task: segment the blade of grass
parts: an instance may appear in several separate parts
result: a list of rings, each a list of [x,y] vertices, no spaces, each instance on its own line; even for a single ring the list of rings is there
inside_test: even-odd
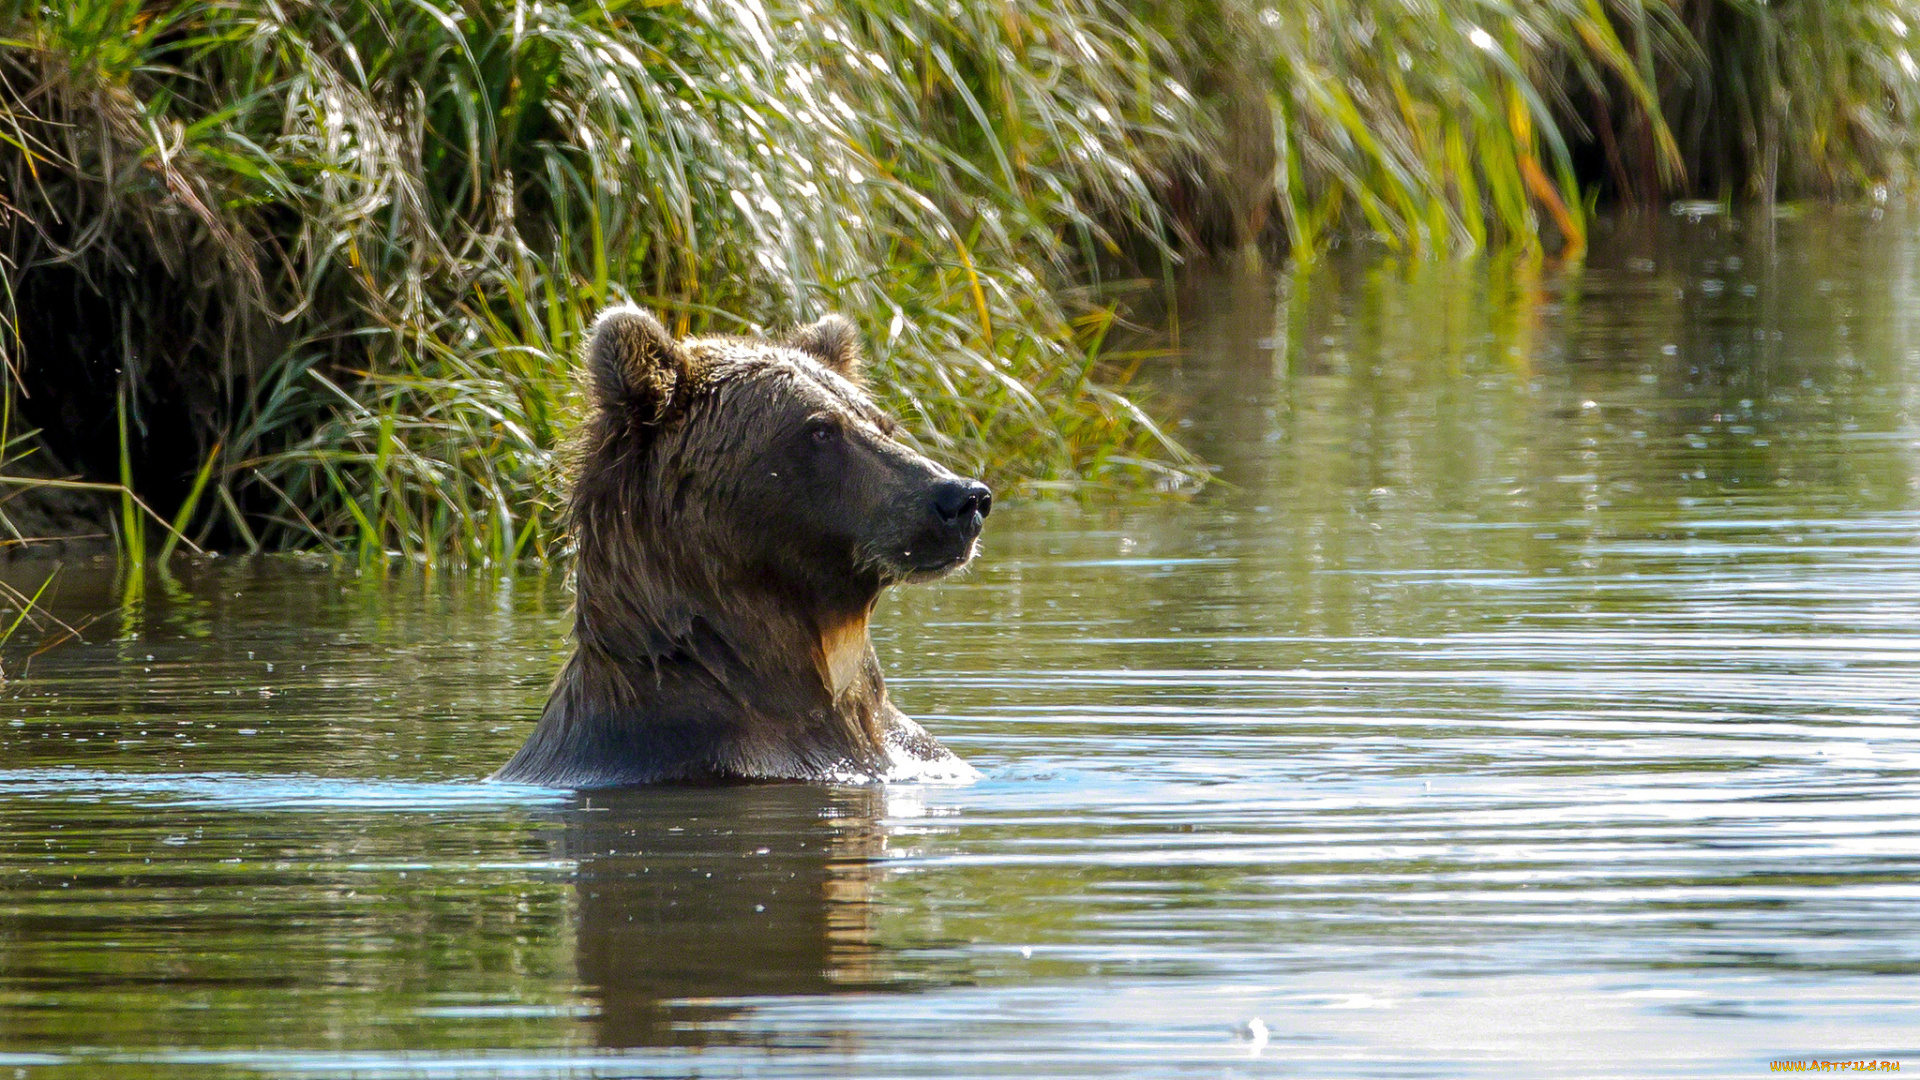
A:
[[[185,530],[190,522],[213,471],[222,447],[220,443],[216,442],[203,463],[168,529],[168,534],[158,552],[157,561],[163,564],[167,561],[177,545],[184,537]]]

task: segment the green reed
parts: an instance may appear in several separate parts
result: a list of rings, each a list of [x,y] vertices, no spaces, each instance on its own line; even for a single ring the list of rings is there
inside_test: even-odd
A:
[[[1358,237],[1417,255],[1504,245],[1577,254],[1598,191],[1630,200],[1858,193],[1909,179],[1916,92],[1907,0],[1763,3],[1758,0],[1191,0],[936,3],[932,0],[602,0],[596,3],[417,0],[316,4],[237,0],[0,0],[0,379],[8,407],[56,357],[36,310],[50,293],[92,289],[101,305],[52,344],[112,357],[119,457],[120,536],[137,561],[149,516],[177,537],[259,548],[315,547],[483,564],[547,556],[558,539],[559,444],[575,407],[573,356],[596,309],[630,298],[684,332],[768,333],[837,309],[863,326],[879,391],[930,449],[963,470],[1034,490],[1191,487],[1204,473],[1144,412],[1127,359],[1102,352],[1117,313],[1062,284],[1113,273],[1154,275],[1194,250],[1286,248],[1301,256]],[[185,446],[152,445],[168,412],[194,418]],[[163,471],[171,522],[134,496]]]
[[[1756,200],[1873,195],[1911,183],[1920,106],[1920,2],[1887,0],[1296,0],[1271,5],[1234,0],[1166,0],[1148,4],[1148,18],[1178,48],[1175,75],[1207,104],[1195,189],[1207,194],[1189,215],[1212,225],[1216,242],[1245,243],[1278,231],[1297,252],[1360,236],[1412,254],[1462,252],[1494,244],[1579,253],[1595,195],[1636,205],[1686,197]]]
[[[0,32],[0,165],[20,213],[0,273],[12,297],[37,263],[64,262],[110,284],[131,385],[128,411],[194,405],[213,418],[189,460],[215,464],[189,497],[200,536],[215,528],[253,547],[334,545],[482,562],[544,554],[556,536],[554,446],[566,427],[580,330],[601,305],[628,298],[655,308],[680,331],[768,333],[836,309],[864,324],[881,393],[958,466],[1006,481],[1191,485],[1197,474],[1087,347],[1104,313],[1066,308],[1051,290],[1066,269],[1117,247],[1116,231],[1158,233],[1152,162],[1186,138],[1155,103],[1153,36],[1112,3],[972,7],[959,19],[934,2],[741,4],[379,2],[351,5],[76,0],[58,5],[14,4]],[[194,402],[146,401],[142,381],[167,364],[196,390]],[[164,288],[124,267],[163,267]]]

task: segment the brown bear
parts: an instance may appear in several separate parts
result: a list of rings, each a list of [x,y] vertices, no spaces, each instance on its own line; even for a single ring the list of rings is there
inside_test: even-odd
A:
[[[583,789],[670,781],[964,779],[975,773],[890,703],[867,628],[875,602],[888,585],[933,580],[963,567],[972,557],[992,496],[984,484],[960,478],[898,441],[899,428],[864,392],[855,330],[846,319],[830,315],[778,343],[727,337],[673,339],[654,317],[629,305],[606,310],[596,321],[584,357],[592,410],[575,449],[568,521],[575,547],[574,647],[530,739],[493,777],[497,780]]]

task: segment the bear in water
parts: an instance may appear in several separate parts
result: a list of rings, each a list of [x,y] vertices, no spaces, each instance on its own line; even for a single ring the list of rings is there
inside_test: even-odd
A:
[[[831,315],[776,343],[719,336],[675,341],[651,314],[623,305],[598,317],[584,357],[593,410],[576,448],[568,517],[576,551],[574,646],[534,732],[494,779],[559,787],[591,788],[667,781],[965,779],[977,774],[890,703],[867,629],[879,593],[891,584],[934,580],[968,563],[992,500],[984,484],[960,478],[898,441],[899,425],[874,405],[861,384],[859,349],[851,323]]]

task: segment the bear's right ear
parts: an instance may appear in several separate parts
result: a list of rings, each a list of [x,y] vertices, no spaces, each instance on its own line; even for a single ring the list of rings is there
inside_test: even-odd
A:
[[[585,354],[590,387],[596,402],[604,408],[634,410],[649,422],[663,418],[676,391],[686,383],[690,368],[686,354],[654,316],[633,305],[620,305],[604,310],[596,319]]]

